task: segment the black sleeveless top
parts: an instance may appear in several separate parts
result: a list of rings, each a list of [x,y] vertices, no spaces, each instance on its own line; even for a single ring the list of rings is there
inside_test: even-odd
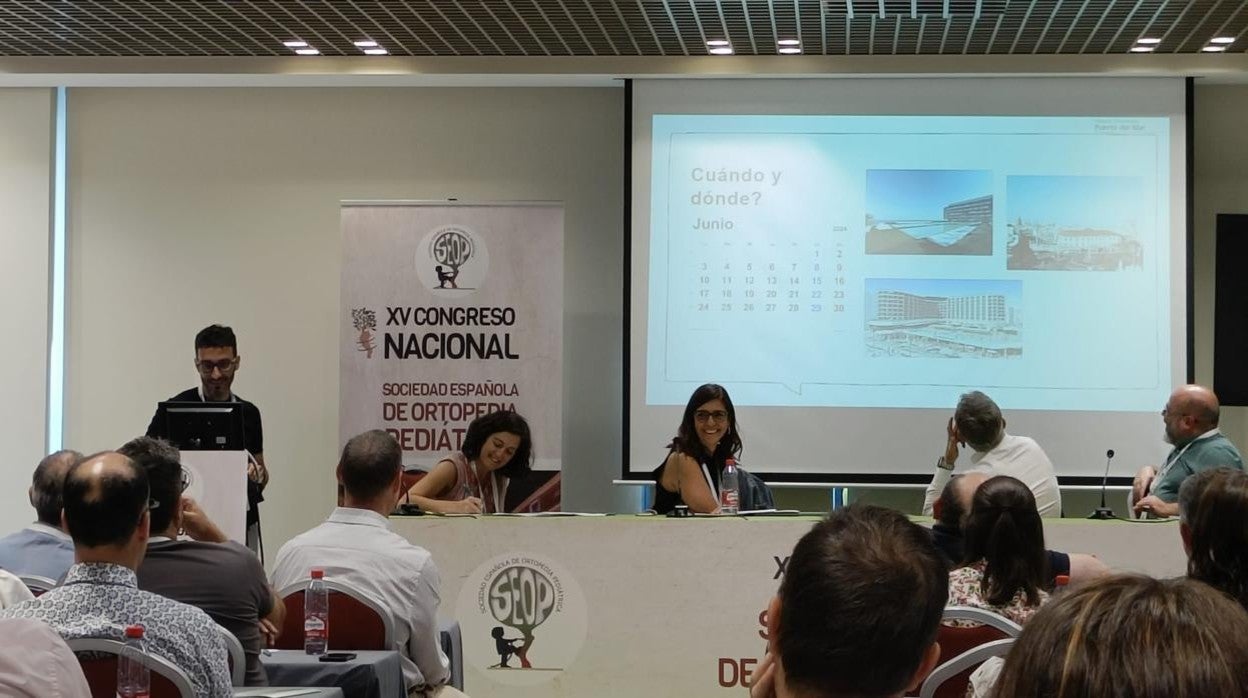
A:
[[[659,514],[665,514],[671,511],[678,505],[684,505],[685,503],[678,492],[671,492],[665,489],[661,482],[663,472],[667,459],[667,457],[652,473],[655,483],[655,497],[651,508]],[[709,472],[713,484],[712,489],[712,496],[717,498],[721,471],[722,472],[726,458],[716,454],[709,463],[702,463]]]

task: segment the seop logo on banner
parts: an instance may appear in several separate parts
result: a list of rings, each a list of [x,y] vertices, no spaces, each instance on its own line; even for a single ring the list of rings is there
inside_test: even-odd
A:
[[[481,564],[466,578],[457,603],[456,617],[461,624],[464,653],[469,663],[494,682],[512,686],[526,686],[546,683],[570,668],[584,644],[587,627],[587,606],[579,585],[568,572],[547,557],[531,554],[516,554],[496,557]]]

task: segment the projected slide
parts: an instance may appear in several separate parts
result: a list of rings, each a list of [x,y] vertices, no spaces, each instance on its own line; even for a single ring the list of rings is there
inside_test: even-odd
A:
[[[682,405],[693,386],[710,380],[729,384],[736,401],[743,405],[949,408],[950,386],[979,385],[1016,409],[1151,411],[1170,386],[1169,131],[1165,118],[655,115],[653,119],[645,401],[652,405]]]

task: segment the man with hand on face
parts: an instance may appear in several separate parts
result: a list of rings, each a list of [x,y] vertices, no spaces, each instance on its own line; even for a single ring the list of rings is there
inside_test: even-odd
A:
[[[945,454],[938,459],[936,472],[926,492],[922,511],[925,516],[933,515],[935,505],[952,476],[959,453],[959,445],[969,446],[974,452],[970,458],[971,468],[965,472],[985,473],[988,477],[1004,475],[1020,480],[1032,491],[1041,517],[1061,517],[1061,495],[1053,465],[1041,447],[1032,438],[1010,435],[1005,430],[1006,423],[997,404],[987,395],[977,390],[961,395],[953,417],[948,422]]]
[[[195,356],[194,363],[202,384],[171,397],[170,402],[236,402],[242,404],[245,447],[249,454],[248,479],[247,546],[254,550],[258,549],[258,505],[263,499],[263,491],[269,480],[263,452],[263,431],[260,411],[255,405],[232,392],[232,384],[241,361],[237,348],[237,341],[232,328],[215,324],[201,330],[195,337]],[[169,439],[158,412],[150,422],[146,435],[154,438]]]
[[[1243,470],[1243,460],[1238,450],[1218,429],[1220,406],[1216,396],[1210,389],[1197,385],[1186,385],[1174,390],[1161,413],[1165,429],[1165,440],[1174,446],[1161,468],[1146,466],[1139,471],[1133,481],[1133,510],[1136,515],[1175,516],[1179,514],[1178,493],[1182,482],[1189,476],[1200,471],[1223,466]]]

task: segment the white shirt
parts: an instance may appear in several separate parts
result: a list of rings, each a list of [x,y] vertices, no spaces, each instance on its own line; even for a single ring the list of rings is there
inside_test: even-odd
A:
[[[0,609],[5,609],[35,598],[20,578],[4,570],[0,570]]]
[[[429,552],[389,530],[387,518],[371,510],[337,507],[326,522],[290,540],[278,552],[272,577],[273,585],[278,589],[309,579],[312,567],[322,568],[326,578],[350,585],[389,610],[395,622],[395,640],[402,659],[405,682],[409,689],[439,686],[450,679],[449,662],[439,646],[438,614],[440,577]]]
[[[91,698],[91,692],[79,663],[67,645],[53,629],[43,622],[27,619],[2,619],[0,623],[0,635],[4,640],[0,645],[0,695],[13,698]]]
[[[991,477],[1001,475],[1013,477],[1023,482],[1033,492],[1039,513],[1043,517],[1059,517],[1061,513],[1061,495],[1053,465],[1039,445],[1031,438],[1005,434],[1001,442],[990,451],[973,453],[970,459],[972,466],[966,472],[981,472]],[[931,484],[927,487],[922,514],[932,516],[934,505],[952,476],[952,472],[938,467]]]

